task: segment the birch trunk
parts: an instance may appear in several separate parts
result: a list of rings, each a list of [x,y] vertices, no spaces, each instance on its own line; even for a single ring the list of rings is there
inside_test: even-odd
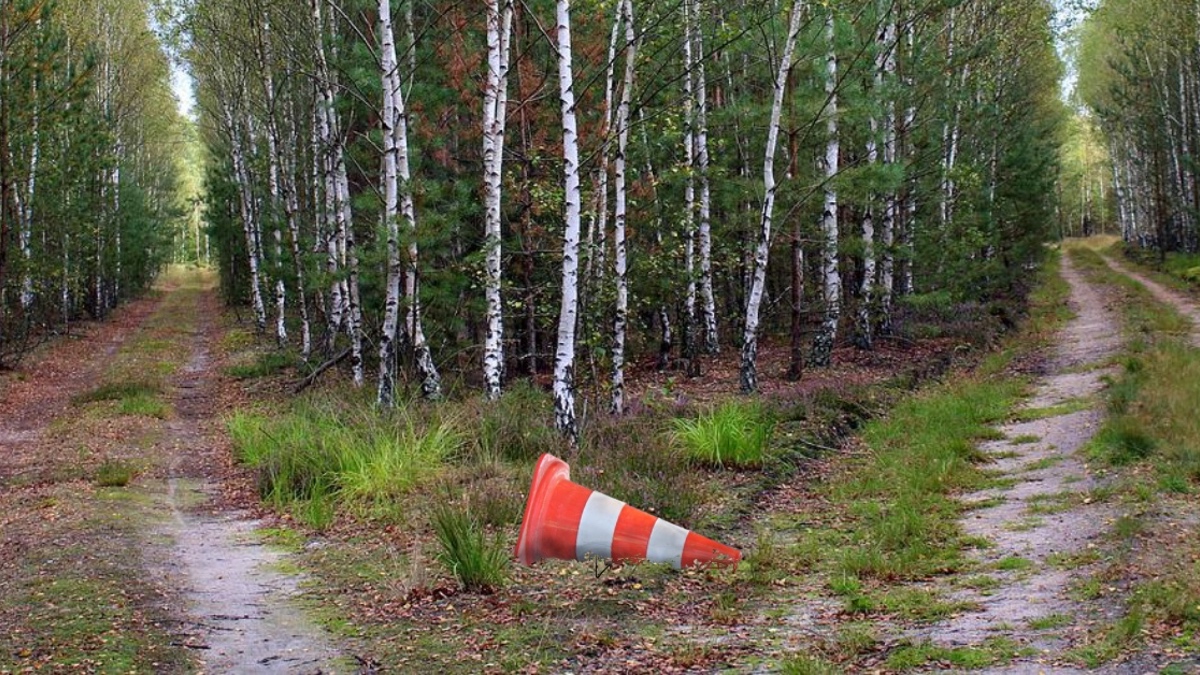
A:
[[[681,6],[684,14],[684,139],[685,161],[687,168],[685,191],[684,229],[686,290],[685,290],[683,356],[690,376],[696,371],[697,301],[697,287],[695,270],[696,246],[697,241],[695,185],[696,171],[694,67],[691,6],[690,0],[684,0]]]
[[[580,230],[580,211],[579,160],[572,62],[570,23],[570,0],[557,0],[556,12],[557,26],[557,50],[563,133],[565,225],[562,271],[562,289],[553,386],[555,405],[555,420],[557,429],[567,437],[573,447],[578,444],[579,428],[574,402],[575,336],[578,302],[578,262]]]
[[[323,20],[320,9],[323,0],[311,0],[311,9],[318,42],[316,52],[318,83],[314,120],[319,143],[324,198],[323,213],[325,227],[326,272],[332,279],[327,313],[326,338],[325,350],[327,355],[332,355],[336,338],[343,326],[347,298],[344,292],[345,284],[340,278],[340,269],[344,261],[344,213],[339,204],[335,165],[335,154],[340,154],[340,146],[336,141],[334,101],[329,72],[323,45],[324,37]]]
[[[419,298],[418,273],[419,254],[417,240],[417,225],[410,167],[408,135],[408,119],[398,69],[393,69],[395,120],[394,130],[399,186],[400,213],[408,237],[406,281],[408,289],[409,310],[408,327],[423,397],[428,400],[440,400],[442,393],[440,375],[434,362],[429,344],[424,332]]]
[[[257,226],[254,215],[253,196],[242,145],[242,138],[227,102],[223,107],[223,113],[230,140],[230,147],[236,180],[239,186],[239,205],[247,246],[248,258],[251,276],[251,298],[256,327],[261,334],[266,329],[266,313],[261,291],[258,242],[259,238],[256,233]]]
[[[885,196],[880,236],[882,246],[879,278],[877,328],[880,335],[891,335],[893,328],[891,316],[894,290],[895,264],[895,230],[898,206],[897,190],[890,186]],[[897,30],[894,5],[885,9],[888,13],[881,46],[884,51],[882,70],[883,82],[887,88],[885,105],[883,161],[887,167],[894,168],[897,160],[897,132],[896,99],[894,93],[894,81],[896,70]]]
[[[796,39],[800,29],[804,4],[802,0],[794,0],[789,21],[789,27],[777,73],[774,83],[774,93],[764,158],[764,180],[765,196],[761,214],[759,235],[754,260],[751,287],[747,300],[740,373],[741,390],[745,393],[755,392],[758,388],[756,360],[758,347],[757,337],[762,299],[765,288],[766,271],[769,255],[774,204],[777,190],[774,173],[774,162],[779,132],[784,95]]]
[[[398,327],[401,298],[400,293],[402,267],[399,244],[399,229],[397,219],[398,190],[397,179],[397,148],[395,132],[396,110],[395,99],[399,94],[395,87],[397,81],[393,74],[398,69],[389,0],[379,0],[378,6],[381,49],[381,79],[383,98],[383,110],[381,118],[383,145],[383,194],[384,200],[383,217],[386,234],[386,291],[383,326],[380,337],[377,402],[380,407],[391,407],[395,405],[396,368],[395,340]]]
[[[286,347],[288,340],[286,325],[286,288],[283,276],[282,233],[279,214],[284,210],[281,195],[280,180],[279,139],[274,80],[272,73],[272,56],[269,49],[270,29],[269,22],[264,16],[258,52],[263,70],[263,90],[267,116],[267,135],[268,185],[274,254],[271,264],[272,272],[275,278],[276,340],[280,348]]]
[[[709,171],[710,160],[708,148],[708,102],[703,33],[703,27],[698,6],[693,6],[694,25],[692,29],[695,54],[694,68],[695,78],[695,157],[700,189],[698,217],[699,222],[700,290],[702,304],[704,349],[706,353],[713,355],[719,353],[719,344],[712,265],[711,206],[711,193]]]
[[[22,309],[28,312],[32,306],[35,297],[32,271],[30,269],[32,262],[32,240],[34,203],[39,160],[40,142],[39,126],[40,122],[38,90],[36,79],[32,86],[33,107],[31,128],[32,142],[29,163],[29,173],[26,183],[26,189],[20,214],[21,219],[20,244],[26,268],[22,281],[20,300]]]
[[[501,221],[502,175],[507,101],[509,50],[513,9],[512,0],[488,0],[488,70],[484,96],[484,141],[485,233],[486,259],[485,263],[487,311],[483,366],[486,395],[489,400],[494,400],[501,395],[504,362],[503,343],[503,311],[501,291],[502,236]]]
[[[822,267],[824,287],[824,318],[815,337],[813,350],[810,360],[814,366],[823,367],[830,365],[840,317],[841,289],[838,253],[839,224],[838,219],[838,194],[833,182],[839,171],[839,156],[840,150],[838,120],[837,71],[838,65],[835,47],[835,19],[831,8],[826,17],[825,33],[829,51],[827,56],[825,90],[827,95],[826,118],[827,143],[823,166],[825,175],[824,204],[821,226],[823,236],[822,251]]]
[[[632,0],[624,0],[621,4],[621,18],[624,23],[626,42],[624,79],[621,99],[616,118],[618,141],[615,159],[614,188],[614,236],[617,295],[614,321],[612,362],[613,368],[611,409],[614,414],[621,415],[624,411],[624,371],[626,332],[628,309],[628,290],[626,248],[626,226],[627,206],[626,183],[626,163],[630,121],[630,110],[635,73],[637,48],[635,36]]]

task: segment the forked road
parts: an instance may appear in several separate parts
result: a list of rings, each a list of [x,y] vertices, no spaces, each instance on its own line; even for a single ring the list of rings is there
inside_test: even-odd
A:
[[[1102,569],[1105,538],[1119,514],[1119,506],[1093,497],[1093,491],[1104,486],[1104,478],[1087,465],[1080,451],[1105,419],[1100,396],[1106,377],[1116,372],[1111,360],[1122,347],[1120,319],[1100,288],[1086,281],[1067,255],[1063,256],[1063,276],[1070,286],[1070,304],[1075,314],[1057,337],[1047,372],[1034,381],[1030,398],[1017,413],[1018,420],[998,428],[1003,438],[983,444],[980,449],[994,459],[988,466],[998,474],[998,486],[963,497],[970,506],[961,523],[967,534],[984,538],[993,544],[974,555],[992,581],[977,588],[954,588],[951,593],[974,608],[911,635],[946,647],[975,646],[1004,639],[1031,654],[989,672],[1039,674],[1156,672],[1170,662],[1151,654],[1141,654],[1092,670],[1082,670],[1066,660],[1066,649],[1077,646],[1090,628],[1112,624],[1125,610],[1119,602],[1081,600],[1077,589]],[[1174,306],[1200,326],[1200,311],[1189,300],[1106,258],[1111,268],[1144,284],[1159,299]],[[1200,345],[1200,334],[1193,330],[1193,343]]]

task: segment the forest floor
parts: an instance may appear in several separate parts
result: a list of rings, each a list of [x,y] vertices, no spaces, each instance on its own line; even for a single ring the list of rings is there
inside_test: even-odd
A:
[[[1200,364],[1176,339],[1200,345],[1200,309],[1187,294],[1079,245],[1062,266],[1063,287],[1047,303],[1069,302],[1074,315],[1049,322],[1054,333],[1029,333],[990,365],[955,371],[961,339],[887,343],[874,353],[839,350],[837,368],[809,373],[799,385],[785,381],[786,349],[765,350],[764,381],[784,407],[776,435],[788,439],[831,424],[836,432],[805,436],[808,455],[792,455],[788,471],[769,481],[749,472],[701,470],[694,480],[716,486],[734,513],[703,520],[715,538],[743,548],[748,558],[739,570],[675,572],[648,565],[602,570],[564,561],[511,570],[509,583],[490,594],[464,593],[436,566],[427,516],[406,522],[350,519],[316,529],[257,505],[253,473],[235,463],[226,428],[229,415],[286,386],[286,378],[231,378],[258,350],[251,335],[222,316],[209,275],[174,270],[154,294],[48,347],[0,380],[0,673],[29,671],[142,672],[710,672],[720,670],[805,673],[981,670],[1018,673],[1200,673],[1193,622],[1200,617],[1200,508],[1176,465],[1107,461],[1102,445],[1113,437],[1138,439],[1126,426],[1142,404],[1118,410],[1113,395],[1172,355]],[[631,397],[649,416],[727,397],[736,380],[730,356],[705,363],[708,376],[698,383],[641,369]],[[887,483],[914,479],[887,462],[916,463],[921,443],[945,443],[972,461],[969,467],[919,466],[946,498],[914,501]],[[507,488],[528,481],[523,469],[488,463],[453,475]],[[973,419],[957,437],[925,441],[923,426],[939,427],[946,407]],[[520,487],[503,504],[520,515]],[[632,427],[631,440],[653,427]]]

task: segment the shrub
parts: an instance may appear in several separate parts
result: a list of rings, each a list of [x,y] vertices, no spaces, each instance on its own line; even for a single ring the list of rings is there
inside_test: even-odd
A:
[[[123,415],[137,415],[164,419],[169,416],[170,407],[156,396],[151,394],[139,394],[122,398],[117,411]]]
[[[229,366],[226,370],[227,374],[236,379],[253,379],[275,375],[294,365],[296,360],[291,354],[279,351],[260,354],[252,363]]]
[[[128,485],[136,474],[134,467],[127,463],[119,460],[108,459],[100,465],[96,473],[95,482],[98,487],[124,487]]]
[[[704,475],[696,471],[683,450],[675,443],[671,443],[665,431],[665,422],[650,415],[620,418],[598,418],[584,429],[579,456],[571,465],[577,481],[633,506],[685,527],[697,528],[696,519],[713,488]]]
[[[554,428],[551,412],[553,408],[546,394],[527,381],[515,382],[497,401],[484,403],[480,415],[479,432],[475,445],[476,453],[484,458],[497,459],[501,458],[516,461],[532,461],[544,453],[561,454],[563,446],[562,437]]]
[[[767,444],[773,425],[758,405],[729,401],[710,411],[703,413],[695,420],[679,418],[674,421],[676,436],[686,449],[691,458],[704,464],[717,467],[760,467],[763,463]]]
[[[491,592],[502,586],[507,579],[509,560],[509,551],[500,535],[489,537],[475,518],[462,506],[442,504],[435,507],[432,514],[432,520],[440,549],[436,557],[467,591]]]

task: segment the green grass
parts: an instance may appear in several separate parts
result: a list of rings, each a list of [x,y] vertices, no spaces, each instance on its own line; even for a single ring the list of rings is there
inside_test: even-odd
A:
[[[1125,651],[1133,647],[1140,642],[1142,629],[1145,622],[1143,616],[1137,612],[1131,612],[1104,630],[1091,634],[1085,642],[1067,652],[1067,658],[1089,668],[1097,668],[1113,660]]]
[[[929,642],[901,646],[889,655],[886,662],[888,667],[898,670],[910,670],[923,667],[933,663],[946,663],[953,667],[970,670],[1005,664],[1020,656],[1026,655],[1027,651],[1008,638],[992,638],[977,646],[951,648],[939,646]]]
[[[1029,569],[1033,566],[1033,562],[1026,558],[1015,556],[1009,556],[1000,560],[995,563],[995,569],[1002,571],[1021,571]]]
[[[676,437],[685,448],[689,457],[704,465],[722,468],[749,468],[762,466],[773,424],[760,405],[731,400],[702,413],[695,420],[682,418],[675,420]]]
[[[799,653],[784,659],[779,665],[779,672],[785,675],[839,675],[844,671],[836,665],[820,656],[806,653]]]
[[[170,415],[171,407],[165,402],[156,396],[143,394],[139,394],[129,397],[122,398],[116,409],[119,414],[149,417],[160,419],[167,419]]]
[[[1027,624],[1030,629],[1037,630],[1050,630],[1070,626],[1075,622],[1075,618],[1066,614],[1057,613],[1029,620]]]
[[[344,506],[368,516],[393,516],[406,495],[416,486],[434,480],[463,446],[463,436],[451,422],[421,421],[402,412],[389,413],[310,404],[296,406],[292,411],[272,416],[238,411],[227,422],[238,459],[257,470],[260,496],[277,507],[293,510],[302,520],[313,526],[327,525],[337,507]]]
[[[136,475],[137,471],[131,464],[118,460],[109,459],[104,462],[96,469],[95,482],[98,487],[126,487]]]
[[[1027,422],[1063,416],[1090,409],[1093,403],[1090,398],[1082,397],[1073,399],[1051,406],[1039,408],[1031,408],[1018,410],[1012,417],[1013,422]]]
[[[983,459],[975,445],[991,430],[991,425],[1005,418],[1024,386],[1017,378],[969,377],[940,385],[897,406],[886,420],[870,423],[863,431],[863,438],[872,451],[870,459],[832,489],[835,498],[848,504],[857,521],[853,541],[840,563],[845,572],[883,577],[917,578],[958,566],[957,539],[960,534],[956,519],[961,507],[952,495],[984,484],[985,477],[977,465]]]
[[[278,374],[294,366],[297,361],[294,355],[286,352],[275,351],[259,354],[252,363],[231,365],[226,369],[226,373],[231,377],[242,380],[262,378]]]
[[[475,518],[463,506],[443,503],[433,507],[432,521],[439,545],[437,559],[461,584],[468,591],[491,592],[504,585],[507,578],[509,559],[509,551],[502,536],[488,536]]]
[[[74,396],[71,400],[74,405],[83,405],[89,403],[105,401],[121,401],[132,399],[144,398],[148,399],[157,397],[162,391],[162,387],[156,383],[143,381],[128,381],[130,382],[112,383],[104,384],[88,392]]]

